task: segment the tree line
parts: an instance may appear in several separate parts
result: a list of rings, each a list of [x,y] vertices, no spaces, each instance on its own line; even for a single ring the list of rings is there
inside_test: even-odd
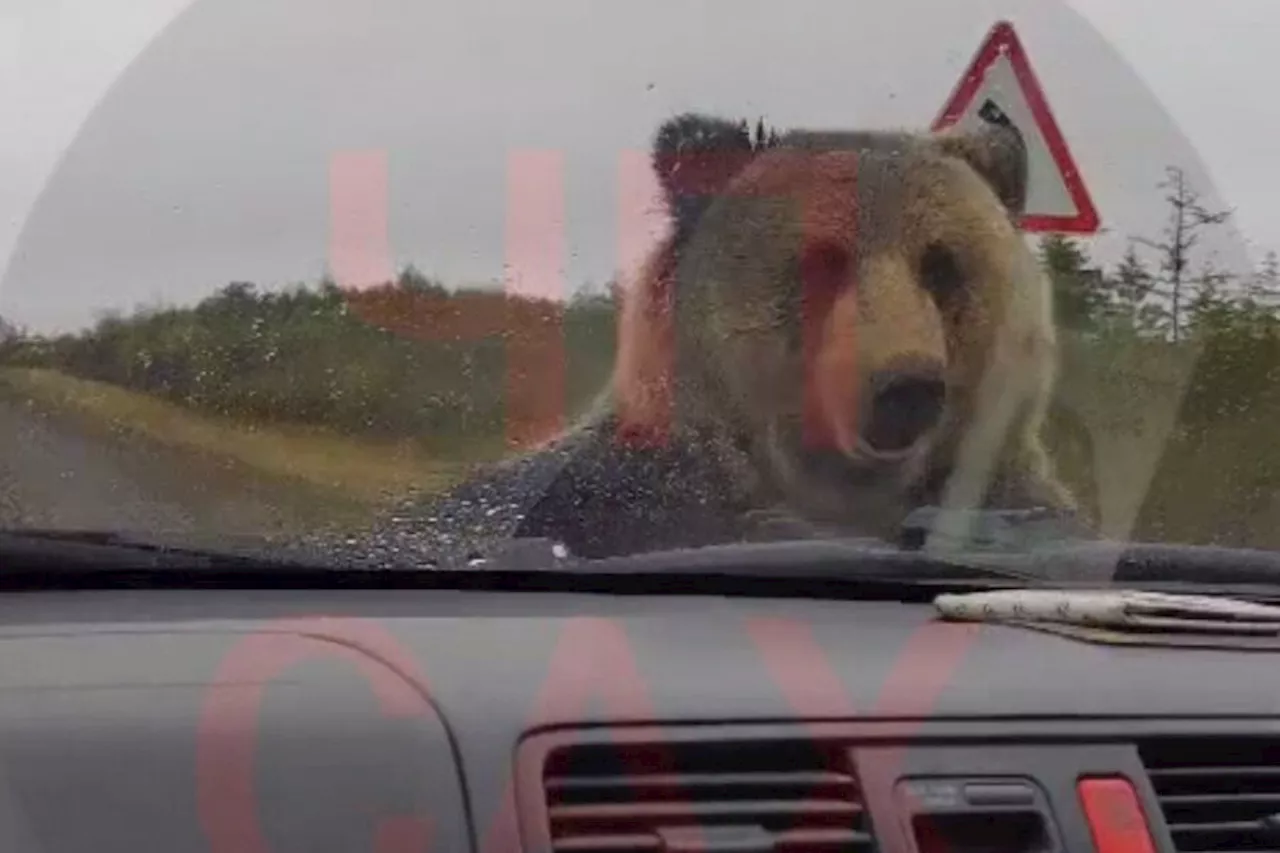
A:
[[[513,335],[544,336],[557,328],[563,332],[569,400],[579,406],[606,379],[613,355],[613,295],[584,293],[566,305],[506,296],[501,290],[485,288],[450,289],[410,267],[382,286],[346,289],[329,279],[270,292],[247,282],[232,282],[192,307],[143,308],[128,316],[109,315],[82,332],[51,337],[14,332],[0,346],[0,360],[11,366],[52,368],[78,377],[115,384],[205,412],[238,420],[319,425],[347,434],[386,438],[419,438],[443,444],[456,435],[501,432],[507,384],[505,341]]]

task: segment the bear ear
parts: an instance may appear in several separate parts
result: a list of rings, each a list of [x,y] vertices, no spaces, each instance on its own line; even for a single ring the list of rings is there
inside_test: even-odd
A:
[[[1025,211],[1028,188],[1028,152],[1022,136],[1012,124],[988,123],[980,130],[962,130],[951,128],[936,133],[933,137],[944,153],[964,160],[983,177],[1014,216],[1019,218]]]
[[[664,121],[654,137],[652,156],[653,167],[661,183],[667,207],[675,222],[677,233],[683,233],[691,228],[717,195],[723,192],[731,181],[753,158],[758,148],[754,144],[747,124],[704,114],[687,112]]]

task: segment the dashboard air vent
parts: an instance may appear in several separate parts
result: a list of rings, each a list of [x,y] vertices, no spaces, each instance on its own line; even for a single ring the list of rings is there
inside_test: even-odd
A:
[[[1280,851],[1280,738],[1203,738],[1187,739],[1163,739],[1140,744],[1139,751],[1178,853],[1234,853],[1238,851]],[[1269,817],[1277,815],[1274,828]]]
[[[716,742],[708,743],[574,745],[552,752],[544,770],[544,785],[553,852],[557,853],[873,853],[875,844],[850,762],[841,750],[824,751],[811,743]]]

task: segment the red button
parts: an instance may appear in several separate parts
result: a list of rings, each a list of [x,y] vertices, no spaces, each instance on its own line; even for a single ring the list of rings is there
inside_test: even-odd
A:
[[[1078,781],[1078,791],[1086,819],[1090,827],[1097,853],[1155,853],[1155,845],[1136,791],[1126,778],[1113,777],[1084,779]]]

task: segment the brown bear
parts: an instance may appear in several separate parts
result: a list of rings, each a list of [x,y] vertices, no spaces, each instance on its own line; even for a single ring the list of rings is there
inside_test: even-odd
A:
[[[745,140],[738,123],[687,113],[665,121],[654,139],[653,162],[671,214],[672,230],[624,289],[614,378],[589,416],[551,444],[496,466],[407,518],[429,548],[483,552],[497,539],[543,536],[563,544],[572,555],[593,558],[646,550],[728,543],[761,536],[852,535],[891,538],[905,514],[920,506],[1074,509],[1072,497],[1057,480],[1038,433],[1054,386],[1057,351],[1050,285],[1017,227],[1027,192],[1027,154],[1016,131],[996,126],[980,132],[791,131],[763,146]]]

